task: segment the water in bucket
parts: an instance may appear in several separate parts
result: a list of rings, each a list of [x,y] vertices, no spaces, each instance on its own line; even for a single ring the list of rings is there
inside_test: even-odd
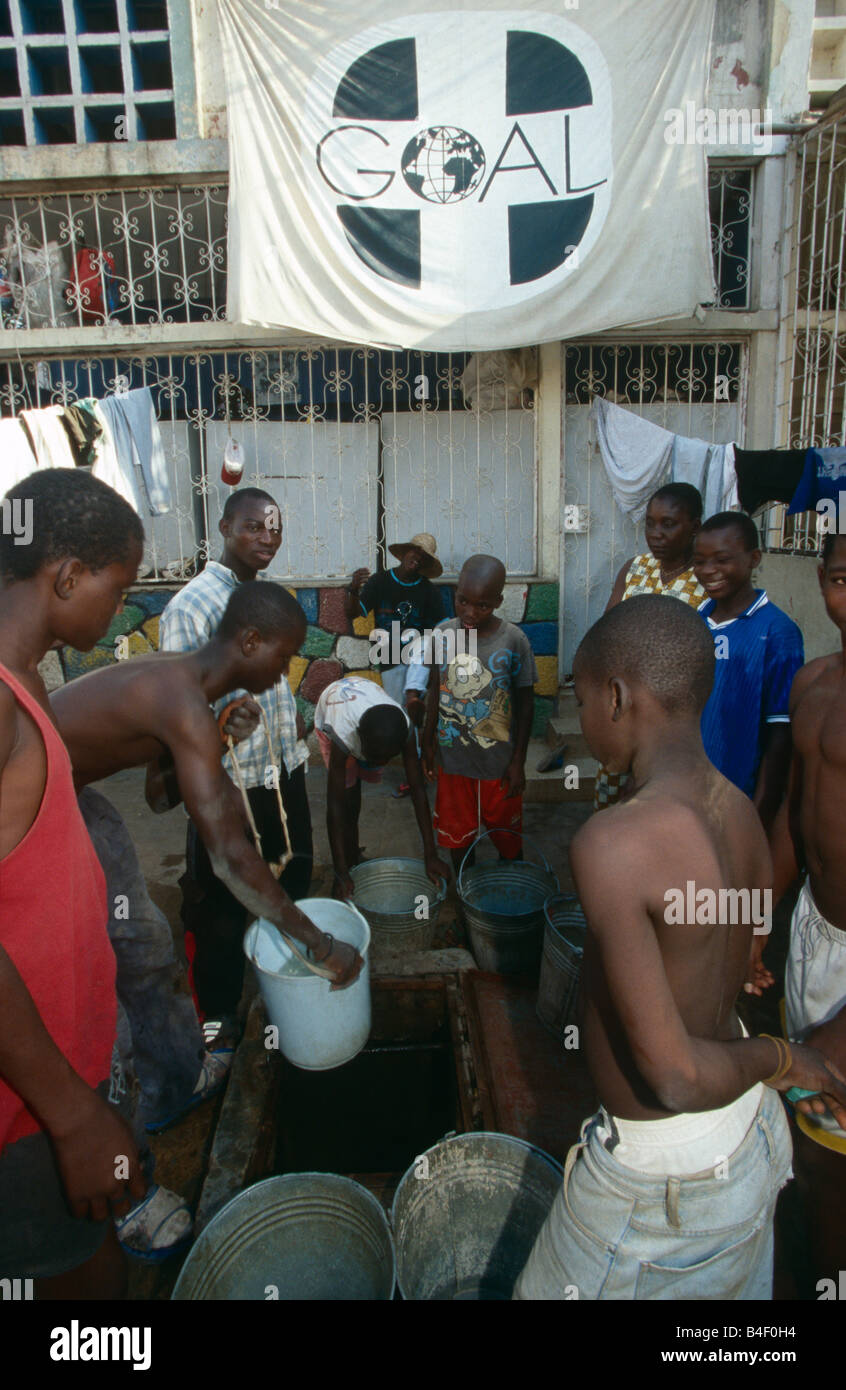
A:
[[[296,905],[319,929],[355,946],[365,963],[357,980],[344,990],[332,991],[329,981],[313,974],[294,956],[274,926],[262,918],[252,924],[245,936],[243,950],[256,969],[260,991],[270,1023],[278,1029],[279,1050],[293,1065],[310,1070],[322,1070],[341,1065],[353,1058],[364,1046],[370,1033],[371,1017],[368,952],[370,944],[370,927],[362,915],[351,905],[331,899],[303,899]]]

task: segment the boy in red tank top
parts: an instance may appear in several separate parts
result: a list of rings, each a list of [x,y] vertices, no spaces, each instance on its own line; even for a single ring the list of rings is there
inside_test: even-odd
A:
[[[0,504],[0,1127],[0,1269],[5,1276],[34,1278],[38,1297],[115,1298],[125,1292],[124,1262],[111,1219],[145,1194],[131,1130],[106,1100],[116,1025],[115,963],[108,937],[104,877],[78,808],[68,754],[55,728],[37,665],[48,649],[63,642],[90,651],[122,606],[123,591],[136,579],[144,533],[138,516],[112,489],[83,473],[68,469],[42,469],[14,486]]]

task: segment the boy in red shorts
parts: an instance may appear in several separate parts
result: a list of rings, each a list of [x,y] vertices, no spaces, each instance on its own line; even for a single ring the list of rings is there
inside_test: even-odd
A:
[[[522,795],[525,785],[525,759],[530,736],[537,669],[528,639],[518,627],[494,615],[503,600],[505,568],[496,557],[481,555],[470,557],[461,571],[455,597],[456,618],[442,625],[444,652],[433,649],[433,673],[430,679],[422,759],[428,780],[435,779],[435,743],[438,750],[437,793],[433,820],[439,845],[450,849],[456,873],[467,850],[482,829],[521,832],[522,820]],[[516,858],[521,850],[517,834],[495,834],[491,837],[502,858]]]

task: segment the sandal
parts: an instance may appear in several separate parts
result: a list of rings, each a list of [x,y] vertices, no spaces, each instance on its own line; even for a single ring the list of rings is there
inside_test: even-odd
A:
[[[191,1098],[183,1108],[166,1118],[145,1124],[145,1131],[150,1134],[160,1134],[180,1121],[201,1103],[219,1093],[226,1083],[234,1054],[234,1047],[223,1047],[203,1053],[201,1072]]]
[[[193,1231],[193,1218],[186,1202],[177,1194],[156,1184],[152,1184],[145,1198],[134,1206],[124,1217],[114,1222],[120,1246],[132,1257],[148,1262],[160,1262],[181,1251],[190,1243]]]

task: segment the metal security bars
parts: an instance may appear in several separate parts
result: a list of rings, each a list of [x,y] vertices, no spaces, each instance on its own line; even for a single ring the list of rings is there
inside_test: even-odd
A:
[[[0,197],[0,251],[4,271],[0,288],[0,319],[4,327],[29,328],[195,322],[225,318],[226,293],[226,187],[219,184],[198,182],[196,186],[154,187]]]
[[[843,270],[846,253],[846,116],[822,124],[801,140],[797,153],[795,206],[788,232],[793,250],[784,316],[791,338],[789,406],[786,445],[793,448],[844,444],[844,388],[846,384],[846,324],[841,317],[846,309],[846,275]]]
[[[801,138],[792,154],[792,175],[788,190],[785,238],[790,251],[782,296],[782,341],[779,409],[781,446],[788,448],[831,447],[845,444],[844,397],[846,388],[846,118],[841,108]],[[789,519],[783,506],[769,508],[762,518],[768,548],[804,553],[817,551],[819,542],[817,517],[809,512]]]
[[[536,573],[536,475],[533,389],[516,380],[508,354],[495,354],[493,363],[459,355],[385,352],[369,349],[278,349],[123,356],[97,356],[0,362],[0,411],[2,415],[147,386],[152,391],[166,449],[173,506],[166,515],[143,517],[148,538],[145,556],[146,578],[152,581],[186,578],[219,549],[218,523],[229,488],[221,480],[223,452],[230,437],[243,445],[246,463],[241,484],[263,487],[278,501],[283,525],[283,541],[269,575],[289,583],[324,582],[346,578],[357,566],[387,559],[386,545],[422,530],[434,532],[447,576],[455,576],[468,552],[499,554],[511,575]]]
[[[148,186],[30,194],[0,198],[0,322],[5,326],[25,329],[194,322],[225,318],[227,265],[226,212],[228,189],[225,181],[198,181],[174,187]],[[719,296],[716,307],[745,308],[748,304],[752,170],[715,167],[709,173],[712,245]]]
[[[709,200],[712,251],[718,296],[712,308],[744,309],[749,307],[753,169],[749,167],[729,167],[709,165]]]
[[[745,340],[726,341],[566,343],[562,345],[564,457],[564,521],[561,586],[561,672],[570,672],[576,648],[587,628],[601,616],[617,572],[625,561],[645,548],[642,525],[636,525],[616,504],[600,454],[590,407],[597,394],[676,434],[715,443],[742,442],[747,391],[748,353]],[[577,527],[568,530],[567,518],[572,507]]]

